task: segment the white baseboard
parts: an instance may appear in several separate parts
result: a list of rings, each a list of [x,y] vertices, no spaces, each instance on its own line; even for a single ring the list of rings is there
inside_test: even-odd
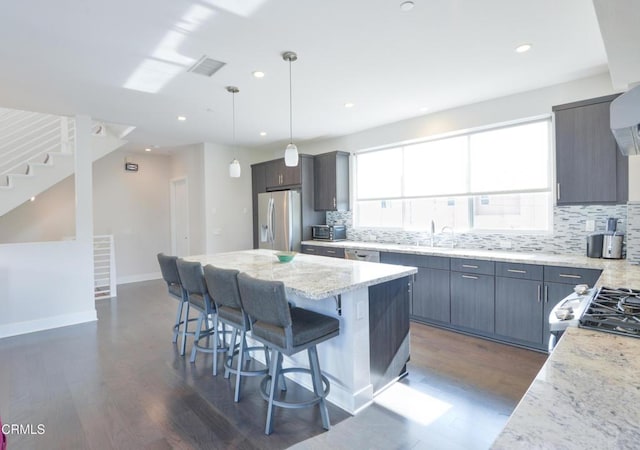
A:
[[[88,311],[63,315],[28,321],[0,325],[0,338],[2,338],[19,335],[77,324],[89,322],[97,320],[96,309]]]
[[[137,275],[127,276],[117,278],[117,285],[144,281],[148,281],[153,280],[162,279],[162,275],[161,272],[155,272],[153,273],[141,274]]]

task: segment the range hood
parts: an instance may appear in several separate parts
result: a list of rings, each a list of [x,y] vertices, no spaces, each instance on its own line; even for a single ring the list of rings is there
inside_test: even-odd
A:
[[[623,155],[640,155],[640,85],[638,85],[618,97],[611,103],[610,110],[610,120],[611,130]]]

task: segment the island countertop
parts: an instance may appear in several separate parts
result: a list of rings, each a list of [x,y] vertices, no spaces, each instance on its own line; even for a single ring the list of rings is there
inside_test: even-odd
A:
[[[493,449],[584,449],[589,448],[610,449],[637,448],[640,441],[640,407],[640,339],[580,328],[569,328],[565,333],[494,443]]]
[[[292,262],[280,264],[275,255],[277,251],[259,249],[207,255],[191,256],[185,259],[200,262],[203,266],[208,264],[225,269],[235,269],[260,279],[282,281],[288,292],[300,295],[309,299],[318,300],[418,273],[415,267],[356,261],[334,258],[319,257],[313,255],[297,254]]]

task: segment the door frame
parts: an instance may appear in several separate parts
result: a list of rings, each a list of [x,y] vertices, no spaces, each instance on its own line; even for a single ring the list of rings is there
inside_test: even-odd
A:
[[[171,226],[171,247],[173,255],[177,255],[176,226],[177,221],[176,218],[176,208],[175,201],[176,185],[180,182],[184,181],[186,196],[187,200],[185,204],[186,215],[185,222],[187,234],[188,248],[190,248],[190,234],[189,211],[189,188],[188,177],[184,176],[170,179],[170,204]],[[188,255],[180,255],[184,257]]]

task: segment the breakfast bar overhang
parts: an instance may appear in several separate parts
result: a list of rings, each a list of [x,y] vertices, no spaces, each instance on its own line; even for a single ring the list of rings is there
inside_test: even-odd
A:
[[[406,371],[406,363],[409,357],[409,308],[413,276],[418,270],[413,267],[347,260],[312,255],[298,254],[290,263],[279,263],[274,251],[260,249],[208,255],[191,256],[186,259],[227,269],[235,269],[260,279],[282,281],[285,285],[289,301],[297,306],[336,317],[340,320],[340,335],[319,345],[318,352],[323,373],[329,378],[331,385],[328,400],[353,415],[372,402],[375,393],[396,380]],[[285,365],[309,365],[303,355],[290,359],[285,357]],[[305,377],[291,376],[295,381],[311,390],[310,384]]]

